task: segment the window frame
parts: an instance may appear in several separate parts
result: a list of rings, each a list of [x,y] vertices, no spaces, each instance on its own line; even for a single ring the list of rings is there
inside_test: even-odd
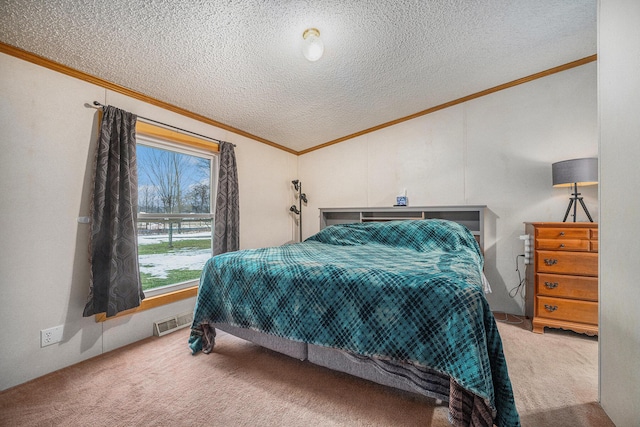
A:
[[[188,154],[211,156],[211,181],[217,183],[217,175],[219,168],[218,144],[213,142],[144,122],[138,121],[136,125],[136,144],[142,143],[142,145],[154,146]],[[138,307],[118,313],[116,316],[108,317],[110,319],[135,313],[197,296],[198,286],[198,280],[183,283],[174,287],[166,287],[164,292],[145,292],[145,298]],[[212,246],[213,244],[213,227],[215,219],[215,203],[217,192],[217,185],[212,185],[210,192],[210,213],[204,214],[164,214],[163,217],[188,217],[203,216],[212,221]],[[100,313],[95,316],[95,322],[102,322],[107,320],[106,313]],[[154,218],[159,216],[154,214],[141,214],[146,217],[150,216]],[[138,213],[136,220],[140,217]]]

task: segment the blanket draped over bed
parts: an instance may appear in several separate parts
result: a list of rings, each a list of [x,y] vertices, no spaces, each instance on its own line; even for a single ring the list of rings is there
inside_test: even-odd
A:
[[[466,228],[456,223],[442,220],[419,220],[348,224],[327,227],[302,243],[221,254],[210,259],[203,270],[189,343],[193,352],[212,350],[215,333],[209,325],[220,322],[289,339],[343,350],[378,359],[400,361],[428,367],[451,377],[452,381],[485,401],[497,426],[518,426],[519,422],[501,341],[494,318],[483,293],[482,277],[483,258],[476,240]]]

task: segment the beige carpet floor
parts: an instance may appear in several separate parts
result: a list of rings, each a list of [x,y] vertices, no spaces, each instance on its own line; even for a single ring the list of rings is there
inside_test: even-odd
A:
[[[185,329],[160,338],[151,338],[86,361],[0,393],[0,426],[429,426],[433,427],[448,426],[446,405],[437,405],[432,400],[378,385],[275,353],[229,335],[219,336],[214,354],[191,356],[186,343],[189,331]],[[517,404],[524,426],[538,427],[553,426],[614,426],[597,403],[597,339],[562,331],[552,331],[541,335],[530,333],[526,320],[519,324],[499,323]],[[519,321],[516,317],[497,314],[496,318]]]

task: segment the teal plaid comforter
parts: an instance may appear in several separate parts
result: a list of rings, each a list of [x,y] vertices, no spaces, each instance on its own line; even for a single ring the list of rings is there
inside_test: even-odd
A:
[[[519,424],[501,341],[495,321],[484,296],[481,277],[483,258],[476,240],[466,228],[456,223],[440,220],[419,220],[348,224],[328,227],[301,243],[276,247],[239,251],[215,256],[207,262],[203,270],[194,316],[190,345],[194,353],[202,349],[202,325],[218,322],[255,330],[294,340],[341,349],[362,355],[410,362],[430,367],[452,377],[459,385],[486,400],[496,412],[495,423],[500,426],[515,426]]]

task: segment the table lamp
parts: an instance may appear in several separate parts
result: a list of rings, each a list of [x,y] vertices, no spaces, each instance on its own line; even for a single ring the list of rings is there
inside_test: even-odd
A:
[[[566,187],[573,186],[573,193],[564,217],[563,222],[565,222],[573,206],[573,222],[576,222],[576,211],[578,202],[580,203],[586,214],[590,222],[594,222],[578,190],[578,185],[586,186],[587,185],[594,185],[598,183],[598,158],[580,158],[552,163],[552,178],[554,187]]]

